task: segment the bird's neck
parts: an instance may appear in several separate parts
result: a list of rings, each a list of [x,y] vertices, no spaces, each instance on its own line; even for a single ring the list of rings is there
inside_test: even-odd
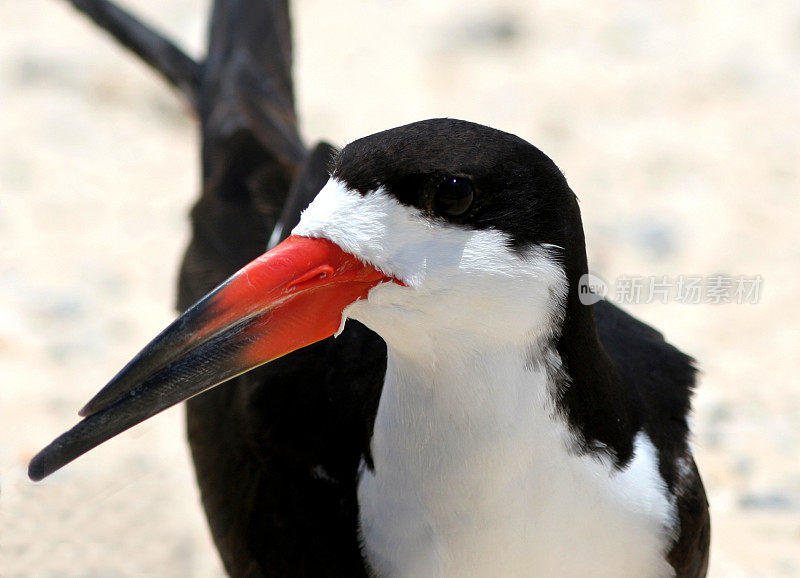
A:
[[[555,448],[565,452],[571,439],[568,429],[555,410],[557,385],[554,379],[558,372],[559,360],[555,351],[526,344],[516,347],[505,345],[466,347],[462,339],[452,347],[439,343],[434,349],[437,358],[416,357],[389,344],[386,376],[373,432],[372,451],[375,470],[393,478],[391,471],[396,470],[397,477],[418,488],[432,488],[431,484],[442,484],[442,491],[452,484],[464,483],[491,467],[496,473],[506,470],[523,471],[513,461],[518,458],[546,458]],[[527,446],[537,438],[539,448]]]
[[[430,341],[420,340],[421,347],[411,351],[407,348],[400,350],[389,344],[387,370],[381,401],[381,411],[403,417],[404,424],[414,431],[455,428],[461,433],[482,428],[487,422],[499,427],[504,422],[513,422],[521,418],[543,417],[551,409],[557,392],[554,379],[560,364],[556,350],[528,343],[521,344],[470,342],[464,335],[445,343],[429,337]],[[416,423],[407,422],[410,416]]]

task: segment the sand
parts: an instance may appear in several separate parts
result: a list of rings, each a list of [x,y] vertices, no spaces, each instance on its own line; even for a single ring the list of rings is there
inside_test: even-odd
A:
[[[800,576],[800,391],[796,380],[800,317],[795,297],[800,259],[796,228],[800,214],[800,8],[792,2],[611,2],[440,1],[376,2],[301,0],[295,3],[298,108],[308,143],[323,137],[340,144],[374,131],[432,116],[461,117],[513,132],[536,144],[557,161],[581,199],[592,270],[615,289],[621,277],[733,276],[762,277],[758,303],[688,304],[675,302],[625,305],[628,310],[665,332],[672,342],[697,357],[703,371],[694,420],[696,455],[709,492],[714,522],[711,576]],[[77,409],[172,317],[177,266],[188,237],[186,213],[198,190],[198,137],[189,110],[159,79],[61,2],[0,0],[0,551],[1,576],[218,576],[223,573],[202,517],[184,440],[182,409],[174,408],[112,441],[37,485],[26,479],[26,463],[36,451],[75,421]],[[128,3],[196,53],[202,52],[207,3],[187,0],[132,0]]]

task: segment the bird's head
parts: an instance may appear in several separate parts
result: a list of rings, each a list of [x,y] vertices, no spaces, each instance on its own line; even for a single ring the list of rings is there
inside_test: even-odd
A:
[[[577,206],[562,174],[546,155],[518,137],[480,125],[451,119],[437,119],[419,122],[366,137],[346,146],[335,160],[330,180],[304,213],[294,235],[331,241],[343,250],[401,283],[382,284],[344,310],[347,317],[358,319],[381,335],[392,346],[404,349],[427,348],[452,340],[521,342],[553,329],[557,324],[566,289],[563,259],[573,241]]]
[[[435,119],[396,128],[352,142],[336,157],[329,182],[303,214],[291,237],[249,264],[183,314],[137,355],[81,412],[85,419],[42,451],[31,463],[30,476],[38,480],[105,440],[172,405],[275,358],[335,334],[349,317],[360,320],[381,335],[390,346],[412,353],[433,349],[445,342],[522,342],[558,334],[569,289],[585,267],[583,235],[576,199],[555,164],[535,147],[513,135],[464,121]]]

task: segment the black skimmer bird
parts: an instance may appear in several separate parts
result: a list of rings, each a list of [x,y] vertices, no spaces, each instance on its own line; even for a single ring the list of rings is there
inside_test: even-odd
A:
[[[211,434],[216,445],[200,461],[201,484],[222,486],[208,500],[229,491],[253,512],[210,503],[233,518],[219,524],[246,523],[259,544],[245,541],[237,549],[250,552],[251,569],[272,573],[397,576],[703,576],[707,566],[709,522],[705,493],[688,444],[687,416],[695,374],[691,359],[665,341],[661,334],[604,300],[588,307],[579,300],[578,280],[588,269],[579,206],[562,173],[546,155],[517,136],[459,120],[435,118],[358,139],[336,155],[330,177],[284,241],[249,264],[183,314],[147,346],[82,410],[83,420],[36,456],[30,466],[31,477],[39,480],[91,448],[164,409],[266,363],[257,380],[201,408],[215,417],[190,426],[196,455]]]
[[[705,493],[689,447],[687,417],[696,374],[691,359],[664,341],[661,334],[604,300],[584,306],[578,296],[578,278],[588,270],[578,201],[554,163],[535,147],[512,135],[472,123],[442,119],[419,122],[358,140],[331,158],[332,148],[323,143],[307,154],[296,131],[292,98],[290,35],[286,2],[219,0],[214,4],[208,60],[201,66],[108,1],[74,3],[179,87],[200,113],[204,139],[204,194],[193,212],[194,235],[181,272],[180,307],[188,310],[132,360],[82,411],[83,420],[32,459],[29,476],[39,480],[102,442],[186,398],[189,439],[209,526],[228,572],[235,576],[704,576],[707,568],[710,525]],[[203,298],[205,293],[264,250],[272,213],[280,214],[267,251]]]

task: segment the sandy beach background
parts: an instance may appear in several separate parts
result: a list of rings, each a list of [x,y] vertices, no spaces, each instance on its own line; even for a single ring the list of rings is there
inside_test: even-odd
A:
[[[800,392],[797,381],[800,315],[796,298],[800,260],[800,5],[792,2],[707,1],[662,3],[633,1],[568,2],[419,0],[374,2],[299,0],[294,5],[298,109],[307,142],[324,137],[341,144],[375,131],[427,117],[452,116],[488,124],[522,136],[555,158],[581,200],[592,269],[614,288],[621,277],[762,277],[757,304],[632,303],[625,308],[662,330],[672,342],[697,357],[704,373],[695,401],[696,455],[709,492],[713,519],[711,576],[800,576]],[[188,236],[186,213],[198,190],[198,136],[186,106],[149,71],[63,2],[55,0],[0,0],[0,576],[218,576],[223,573],[205,526],[184,440],[182,408],[175,408],[117,438],[37,485],[25,476],[28,458],[77,419],[76,410],[173,317],[175,273]],[[188,0],[129,0],[126,5],[167,31],[195,55],[203,52],[208,3]]]

